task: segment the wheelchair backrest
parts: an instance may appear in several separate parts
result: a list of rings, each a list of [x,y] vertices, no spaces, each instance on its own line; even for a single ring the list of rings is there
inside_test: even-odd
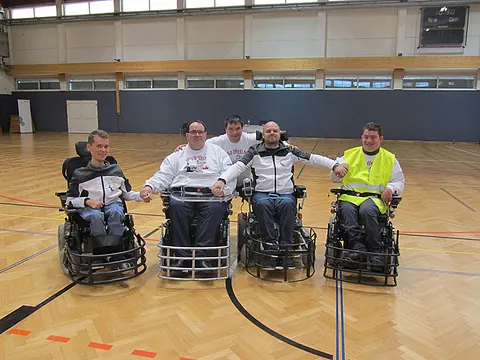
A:
[[[280,141],[288,141],[289,138],[288,133],[287,131],[283,130],[281,130],[280,133]],[[261,130],[256,130],[256,140],[259,141],[263,141],[263,134]]]
[[[63,162],[62,167],[62,174],[65,179],[70,182],[74,172],[78,168],[86,166],[91,159],[91,155],[87,148],[87,141],[79,141],[75,143],[75,148],[78,156],[74,157],[68,158]],[[111,164],[115,164],[117,163],[116,159],[112,156],[107,156],[105,160]]]

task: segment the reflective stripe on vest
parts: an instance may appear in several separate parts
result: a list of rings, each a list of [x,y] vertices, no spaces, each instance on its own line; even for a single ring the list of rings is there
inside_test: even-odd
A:
[[[374,158],[373,163],[369,173],[365,155],[361,146],[346,151],[344,157],[344,161],[349,164],[349,170],[347,174],[342,180],[342,189],[352,190],[358,192],[371,192],[381,194],[385,189],[390,179],[394,165],[395,155],[381,147],[379,152]],[[339,200],[350,202],[358,206],[369,198],[367,197],[360,197],[342,194],[339,198]],[[385,213],[388,207],[378,198],[370,197],[375,202],[381,213]]]

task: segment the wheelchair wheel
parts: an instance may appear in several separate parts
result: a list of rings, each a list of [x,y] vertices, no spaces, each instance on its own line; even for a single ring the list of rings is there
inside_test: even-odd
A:
[[[336,265],[336,259],[341,258],[341,250],[334,249],[333,247],[342,247],[341,243],[336,239],[335,229],[336,223],[335,215],[330,217],[327,231],[326,248],[326,261],[329,265],[334,266]]]
[[[65,228],[65,224],[60,224],[58,227],[58,249],[60,266],[62,270],[65,275],[69,275],[69,271],[67,266],[66,265],[66,249]]]
[[[237,230],[237,240],[238,258],[238,262],[244,264],[245,266],[246,262],[246,255],[245,234],[247,226],[247,222],[245,218],[243,213],[239,213],[238,215]]]

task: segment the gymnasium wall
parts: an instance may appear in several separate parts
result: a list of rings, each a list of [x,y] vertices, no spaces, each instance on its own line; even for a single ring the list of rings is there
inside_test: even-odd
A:
[[[209,134],[216,135],[223,133],[223,119],[234,111],[256,124],[261,120],[276,120],[291,136],[317,137],[356,138],[360,136],[362,125],[369,121],[377,121],[383,125],[388,139],[456,141],[480,141],[480,122],[477,117],[480,112],[480,91],[403,91],[399,90],[377,91],[344,90],[338,91],[305,91],[245,90],[241,91],[203,90],[167,90],[163,91],[121,91],[121,115],[116,117],[115,92],[14,92],[14,99],[22,98],[31,100],[32,116],[38,131],[67,131],[67,119],[66,100],[98,100],[99,127],[111,132],[134,133],[166,133],[177,134],[183,122],[198,119],[206,122]]]

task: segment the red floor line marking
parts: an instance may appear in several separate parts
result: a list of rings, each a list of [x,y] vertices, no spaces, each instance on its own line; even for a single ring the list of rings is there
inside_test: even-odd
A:
[[[133,355],[145,357],[150,358],[155,358],[157,354],[156,352],[152,352],[140,350],[135,349],[131,354]]]
[[[401,234],[420,234],[418,235],[427,234],[425,235],[430,234],[444,235],[453,234],[480,234],[480,231],[463,231],[453,232],[455,231],[449,232],[423,232],[405,231],[400,231]]]
[[[54,206],[56,205],[48,204],[33,202],[16,198],[10,197],[4,195],[0,195],[1,198],[3,198],[19,202],[31,204],[35,205],[48,206]]]
[[[104,350],[109,350],[114,346],[112,345],[99,343],[95,342],[91,342],[88,346],[88,347],[93,348]]]
[[[46,339],[49,340],[58,342],[62,342],[65,343],[69,341],[70,339],[70,338],[58,336],[52,335],[51,335]]]
[[[32,331],[24,330],[15,328],[8,331],[9,334],[24,336],[28,336],[31,332]]]

